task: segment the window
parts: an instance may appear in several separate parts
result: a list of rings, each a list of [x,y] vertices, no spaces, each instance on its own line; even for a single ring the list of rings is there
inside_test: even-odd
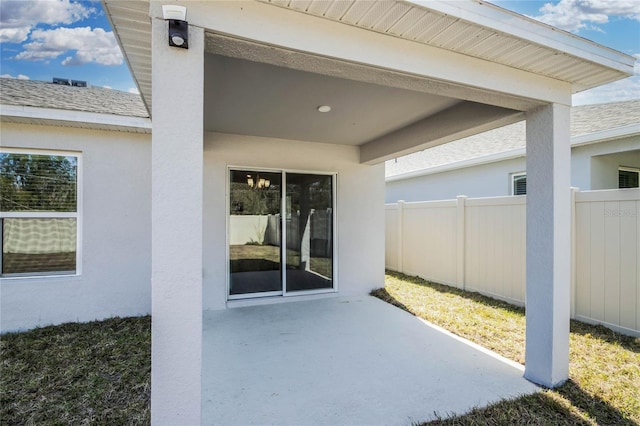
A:
[[[624,167],[620,167],[618,175],[619,189],[630,188],[638,188],[639,186],[640,169],[636,168]]]
[[[514,173],[511,175],[512,179],[512,192],[511,190],[512,195],[526,195],[526,172],[520,172],[518,173]]]
[[[78,206],[80,157],[76,154],[5,150],[0,150],[0,222],[2,235],[1,244],[0,275],[4,277],[15,277],[69,274],[79,274],[79,255],[77,250],[79,238],[79,211]]]

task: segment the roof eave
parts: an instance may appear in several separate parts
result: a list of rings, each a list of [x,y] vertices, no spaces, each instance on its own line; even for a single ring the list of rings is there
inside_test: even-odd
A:
[[[147,85],[141,84],[138,67],[133,65],[113,19],[112,10],[107,5],[107,0],[101,0],[102,5],[119,47],[123,55],[126,64],[133,79],[137,89],[140,94],[141,98],[150,117],[152,116],[151,97],[151,88],[150,84]],[[151,51],[149,48],[148,61],[148,66],[150,69],[151,63]],[[139,0],[134,3],[144,3],[149,4],[149,0]],[[148,35],[149,45],[151,41],[151,33],[149,29]],[[131,4],[135,2],[127,2]],[[146,32],[143,28],[142,32]],[[149,16],[149,23],[151,19]]]
[[[625,76],[632,76],[635,58],[631,56],[537,20],[480,0],[445,2],[418,0],[402,0],[402,1],[462,19],[527,41],[554,49],[585,60],[605,66],[614,70]]]
[[[571,83],[572,94],[619,80],[633,75],[635,58],[530,18],[479,0],[454,1],[397,0],[390,5],[404,5],[440,15],[445,15],[481,27],[517,41],[528,43],[546,51],[547,56],[562,55],[567,58],[570,64],[568,69],[566,61],[557,63],[545,63],[541,66],[530,67],[517,63],[506,65],[536,73]],[[148,0],[121,2],[117,0],[101,0],[104,8],[147,109],[151,113],[152,98],[151,81],[151,32]],[[410,42],[420,42],[409,37],[355,23],[350,24],[340,19],[333,19],[327,16],[300,9],[297,3],[278,0],[257,0],[274,6],[287,8],[323,19],[331,19],[346,25],[350,25],[404,39]],[[467,51],[459,53],[484,59],[480,52]],[[381,19],[385,12],[379,12]],[[498,59],[486,59],[500,62]],[[580,67],[584,65],[586,72]]]
[[[32,124],[82,128],[88,129],[121,131],[135,133],[151,133],[152,126],[149,118],[113,115],[89,112],[25,106],[7,105],[0,105],[0,121]]]

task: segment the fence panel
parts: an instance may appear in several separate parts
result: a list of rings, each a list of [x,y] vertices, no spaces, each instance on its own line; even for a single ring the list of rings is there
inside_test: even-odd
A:
[[[457,200],[388,204],[386,212],[386,267],[437,282],[479,292],[520,305],[525,303],[526,257],[526,196],[471,199],[461,197]],[[572,316],[585,322],[600,323],[623,333],[640,336],[640,189],[575,192],[573,232],[573,259]]]
[[[575,211],[576,256],[575,269],[576,284],[575,293],[575,317],[583,321],[599,323],[626,333],[637,334],[640,330],[640,190],[608,190],[577,193]]]
[[[385,227],[385,268],[397,271],[401,271],[400,265],[398,263],[398,241],[399,243],[398,234],[398,223],[399,217],[398,204],[386,204]]]
[[[524,196],[474,199],[467,199],[465,209],[465,285],[466,289],[482,293],[520,305],[524,304],[525,299],[526,219],[526,201]]]
[[[454,200],[449,202],[406,203],[404,207],[403,228],[402,238],[403,242],[403,268],[405,273],[421,276],[427,279],[451,285],[456,286],[456,204]]]

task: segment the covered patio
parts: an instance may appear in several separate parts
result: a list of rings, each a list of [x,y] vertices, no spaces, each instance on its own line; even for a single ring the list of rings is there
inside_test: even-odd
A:
[[[102,0],[152,118],[152,422],[156,425],[265,422],[272,412],[293,413],[274,422],[366,422],[384,394],[374,375],[356,374],[390,365],[379,359],[387,358],[406,369],[386,377],[404,398],[425,398],[424,387],[449,382],[436,396],[438,411],[461,410],[501,396],[499,382],[510,375],[527,390],[519,371],[475,368],[485,356],[472,351],[458,359],[457,343],[438,334],[422,336],[427,327],[401,313],[378,315],[376,302],[335,304],[322,300],[234,310],[240,295],[262,304],[265,295],[282,302],[331,296],[364,298],[372,289],[384,286],[384,161],[521,120],[527,120],[527,329],[525,378],[548,387],[558,386],[568,378],[570,268],[569,113],[573,93],[632,75],[633,58],[481,1],[293,1],[287,0],[192,2]],[[269,172],[281,184],[262,187],[277,192],[269,215],[281,218],[279,258],[234,259],[234,223],[247,210],[239,197],[234,202],[235,173],[243,173],[247,187]],[[235,286],[231,274],[238,259],[279,278],[275,287]],[[403,422],[429,412],[419,399],[403,405],[401,396],[389,404],[391,416],[375,413],[386,422]],[[312,210],[327,212],[328,238],[319,237],[309,225]],[[310,293],[294,276],[301,271],[321,274],[325,284],[314,284]],[[180,2],[189,9],[179,23],[166,15],[162,7]],[[288,248],[286,229],[291,218],[300,218],[298,243]],[[240,419],[268,401],[275,407],[258,419]],[[291,184],[303,175],[316,181],[314,190]],[[180,48],[168,42],[177,27],[183,29]],[[368,409],[351,413],[356,399],[368,399]],[[325,269],[314,268],[322,253]],[[336,348],[340,351],[337,361],[330,362]],[[334,412],[324,411],[334,401]],[[249,237],[238,244],[255,243]],[[264,237],[255,241],[264,249]],[[300,348],[305,356],[293,358]]]
[[[410,314],[371,296],[356,297],[333,297],[288,303],[271,304],[205,312],[203,326],[202,424],[354,425],[409,425],[449,414],[466,412],[475,406],[483,406],[501,399],[534,392],[539,388],[523,378],[523,367],[455,337]]]

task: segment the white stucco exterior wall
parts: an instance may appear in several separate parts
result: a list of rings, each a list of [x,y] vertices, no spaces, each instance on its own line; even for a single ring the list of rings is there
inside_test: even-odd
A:
[[[618,188],[618,170],[620,166],[627,167],[640,168],[640,135],[633,138],[628,138],[603,144],[595,145],[589,145],[575,149],[574,157],[576,161],[574,167],[589,171],[590,185],[590,189],[595,190]],[[582,188],[578,185],[573,185],[580,188]]]
[[[338,292],[342,295],[360,295],[384,286],[384,164],[372,166],[359,164],[359,151],[357,147],[315,143],[216,133],[206,133],[204,148],[204,244],[203,251],[204,286],[203,304],[205,309],[223,309],[226,305],[227,253],[227,214],[228,166],[253,168],[280,169],[302,172],[320,172],[337,173],[336,222],[335,235],[337,240],[336,261]]]
[[[526,161],[523,157],[496,162],[463,168],[406,179],[386,182],[386,188],[385,199],[387,203],[393,203],[399,200],[412,201],[421,201],[455,199],[459,195],[465,195],[472,198],[511,195],[511,174],[526,170]]]
[[[145,134],[11,123],[4,122],[0,128],[2,147],[71,151],[82,155],[82,204],[80,213],[82,217],[82,272],[80,276],[0,279],[0,332],[23,330],[39,326],[76,321],[88,321],[110,317],[144,315],[150,313],[150,297],[151,229],[150,222],[151,184],[150,162],[151,136]]]

